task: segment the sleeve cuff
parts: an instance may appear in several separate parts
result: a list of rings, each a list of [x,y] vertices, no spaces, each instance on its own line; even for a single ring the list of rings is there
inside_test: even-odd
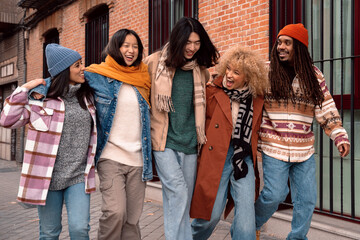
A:
[[[30,90],[24,87],[20,86],[16,88],[14,92],[14,94],[17,93],[24,92],[26,93]]]

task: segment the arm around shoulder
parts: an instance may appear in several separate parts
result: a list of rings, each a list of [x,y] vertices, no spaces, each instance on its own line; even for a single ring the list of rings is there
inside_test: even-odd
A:
[[[42,100],[46,97],[48,89],[50,88],[51,80],[51,78],[48,78],[44,79],[37,79],[30,81],[23,85],[23,87],[25,87],[29,90],[28,95],[30,99],[34,100],[38,100],[42,99]]]
[[[25,87],[18,87],[5,101],[4,107],[1,113],[0,122],[0,126],[7,128],[16,128],[21,127],[27,124],[30,117],[30,108],[28,104],[28,89]]]
[[[147,66],[148,64],[148,70],[151,78],[153,78],[153,75],[156,71],[156,69],[158,65],[160,58],[160,56],[161,52],[159,51],[150,55],[143,60],[143,61]]]

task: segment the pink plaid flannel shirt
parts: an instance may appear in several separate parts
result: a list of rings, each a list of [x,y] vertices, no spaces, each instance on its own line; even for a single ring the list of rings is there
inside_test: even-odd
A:
[[[64,102],[60,99],[46,99],[42,102],[37,100],[28,100],[27,89],[19,87],[5,100],[5,105],[3,111],[1,112],[0,125],[7,128],[20,128],[28,123],[28,130],[18,194],[17,199],[22,202],[37,205],[45,205],[47,195],[54,165],[60,141],[65,114],[65,107]],[[87,165],[85,171],[85,192],[90,193],[95,191],[95,164],[94,159],[97,140],[95,106],[85,100],[88,110],[92,116],[93,122],[92,131],[88,151]]]

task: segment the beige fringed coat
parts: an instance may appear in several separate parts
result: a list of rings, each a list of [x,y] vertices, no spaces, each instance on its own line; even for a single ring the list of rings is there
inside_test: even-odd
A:
[[[148,65],[148,70],[150,75],[151,81],[151,87],[150,100],[152,108],[151,109],[151,131],[152,149],[156,151],[164,151],[165,149],[169,123],[168,112],[163,111],[159,111],[155,106],[154,82],[155,77],[159,62],[161,53],[161,51],[152,54],[145,59],[144,63]],[[207,69],[202,69],[202,76],[205,76],[204,83],[204,89],[205,87],[205,83],[210,79],[210,75]],[[169,76],[172,78],[175,76]]]

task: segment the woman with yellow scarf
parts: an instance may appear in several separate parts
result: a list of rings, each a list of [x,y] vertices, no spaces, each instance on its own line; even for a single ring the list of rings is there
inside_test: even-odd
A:
[[[139,37],[136,32],[126,29],[121,29],[114,34],[104,51],[106,55],[105,61],[100,64],[93,64],[86,68],[85,77],[94,92],[98,126],[98,144],[95,158],[100,182],[100,190],[102,194],[102,205],[101,209],[103,213],[99,221],[98,239],[141,239],[139,223],[145,195],[145,181],[152,179],[150,124],[150,110],[149,97],[151,84],[147,66],[142,62],[143,46]]]

